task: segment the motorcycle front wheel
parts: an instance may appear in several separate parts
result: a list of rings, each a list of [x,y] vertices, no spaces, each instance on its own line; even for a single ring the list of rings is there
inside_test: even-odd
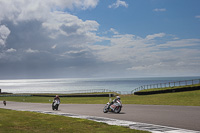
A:
[[[103,110],[104,113],[107,113],[108,111],[107,106],[105,106]]]
[[[52,110],[56,109],[54,107],[54,103],[52,103]]]

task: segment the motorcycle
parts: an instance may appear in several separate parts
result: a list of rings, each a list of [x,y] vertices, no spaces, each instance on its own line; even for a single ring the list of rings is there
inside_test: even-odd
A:
[[[120,112],[122,108],[122,104],[120,100],[117,100],[115,103],[110,106],[109,107],[110,103],[110,102],[107,103],[103,110],[104,113],[110,112],[119,113],[120,113]]]
[[[52,110],[58,110],[58,105],[59,107],[60,101],[58,100],[54,100],[52,104]]]

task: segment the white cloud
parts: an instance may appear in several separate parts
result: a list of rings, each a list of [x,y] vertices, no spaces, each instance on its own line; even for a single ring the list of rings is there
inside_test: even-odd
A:
[[[196,16],[194,17],[200,19],[200,15],[198,15]]]
[[[10,30],[8,29],[9,28],[4,25],[0,25],[0,46],[3,45],[1,46],[5,46],[6,40],[10,33]]]
[[[164,8],[157,8],[152,11],[159,12],[165,12],[167,10]]]
[[[187,47],[198,46],[200,43],[200,39],[178,39],[180,40],[169,41],[163,44],[157,45],[160,47],[167,48],[171,47],[176,48]]]
[[[161,62],[159,62],[154,64],[148,65],[138,66],[134,66],[130,68],[127,68],[127,70],[134,70],[139,71],[137,70],[141,71],[146,70],[150,70],[164,66],[166,66]]]
[[[54,0],[30,0],[14,0],[16,1],[8,0],[0,0],[1,4],[0,5],[0,21],[4,20],[2,19],[7,19],[13,21],[16,25],[18,22],[19,21],[26,21],[33,20],[44,21],[50,15],[52,11],[60,10],[61,11],[67,9],[71,9],[76,8],[85,10],[85,9],[97,7],[95,6],[98,4],[98,0]]]
[[[77,16],[69,14],[66,10],[71,10],[74,8],[85,10],[89,8],[94,8],[98,4],[98,0],[55,0],[33,0],[35,1],[29,0],[18,0],[14,1],[10,0],[5,0],[7,1],[0,0],[0,24],[2,20],[13,22],[15,25],[20,27],[20,23],[36,23],[34,22],[42,23],[43,29],[41,29],[40,33],[45,32],[46,32],[48,37],[55,40],[59,38],[60,41],[63,41],[69,37],[67,44],[68,43],[69,45],[70,41],[75,44],[72,45],[79,45],[86,44],[91,43],[99,39],[95,32],[99,29],[99,25],[96,21],[92,20],[86,20],[84,21],[78,18]],[[1,33],[1,35],[4,39],[0,38],[0,45],[5,45],[5,37],[6,34]],[[60,43],[57,44],[60,45]],[[18,33],[21,34],[23,33]]]
[[[49,36],[54,39],[61,35],[66,36],[76,36],[74,35],[80,36],[78,35],[83,35],[88,38],[94,39],[95,41],[96,37],[96,34],[93,32],[98,30],[99,25],[96,21],[88,20],[84,21],[75,16],[64,12],[60,12],[56,11],[57,12],[52,12],[51,14],[46,21],[42,23],[42,26],[45,28],[49,30]]]
[[[27,53],[38,53],[39,51],[38,50],[34,50],[30,48],[24,51]]]
[[[118,31],[113,28],[110,28],[110,32],[112,32],[114,34],[119,34]]]
[[[117,0],[116,2],[108,6],[110,8],[118,8],[120,6],[126,7],[127,9],[128,5],[125,1]]]
[[[112,62],[112,61],[116,62],[125,61],[132,62],[137,57],[139,57],[141,59],[145,55],[144,53],[148,54],[149,50],[151,50],[151,46],[147,49],[146,47],[150,46],[150,42],[143,38],[130,34],[121,35],[119,34],[120,35],[115,35],[109,39],[110,41],[110,45],[103,46],[99,46],[95,45],[96,46],[91,46],[92,50],[94,48],[95,53],[99,56],[98,57],[104,61],[108,62]],[[106,39],[108,39],[107,37]],[[138,58],[137,60],[139,60]]]
[[[166,33],[161,33],[157,34],[149,35],[144,38],[129,34],[123,35],[115,35],[110,38],[110,45],[99,45],[91,46],[92,51],[96,54],[99,59],[105,62],[113,62],[126,65],[126,71],[138,72],[140,73],[142,71],[147,73],[160,75],[165,74],[170,74],[174,73],[175,75],[179,73],[179,74],[188,72],[192,72],[187,68],[192,68],[197,72],[197,68],[200,64],[195,62],[199,62],[199,58],[200,54],[198,49],[194,48],[200,45],[200,39],[180,39],[174,40],[173,36],[171,36],[171,42],[169,38],[169,40],[162,44],[156,42],[157,37],[161,38],[166,36]],[[186,45],[188,48],[184,48]],[[151,40],[154,39],[154,41]]]
[[[160,37],[158,38],[163,37],[167,34],[163,33],[157,33],[159,34],[148,35],[147,34],[146,39],[150,40]]]
[[[9,49],[7,49],[6,53],[7,52],[11,53],[12,52],[16,52],[18,50],[11,48]]]

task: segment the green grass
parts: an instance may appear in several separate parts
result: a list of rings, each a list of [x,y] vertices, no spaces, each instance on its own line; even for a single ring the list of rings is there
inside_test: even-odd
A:
[[[139,96],[135,95],[121,95],[121,99],[123,104],[140,104],[159,105],[174,105],[193,106],[200,106],[200,90],[195,90],[197,91],[178,92],[174,93],[170,93],[151,95],[143,95]],[[107,97],[61,97],[61,104],[106,104],[109,100],[109,98]],[[26,102],[43,103],[51,103],[53,99],[53,97],[0,97],[0,101],[2,100],[11,101]]]
[[[173,93],[168,93],[152,95],[144,95],[124,96],[122,97],[123,101],[123,103],[130,104],[139,104],[156,105],[174,105],[191,106],[200,106],[200,90],[198,90],[196,91],[179,92]]]
[[[176,89],[185,88],[196,87],[200,87],[200,84],[196,84],[194,85],[180,86],[172,87],[158,88],[147,89],[139,91],[140,92],[145,92],[154,91],[167,90]]]
[[[109,98],[107,97],[60,97],[61,101],[61,103],[66,104],[106,104],[108,102]],[[52,102],[54,98],[55,97],[41,97],[34,96],[30,97],[0,97],[0,100],[13,101],[21,102],[25,102],[42,103],[52,103]]]
[[[32,112],[17,111],[2,109],[0,109],[1,118],[0,121],[0,132],[3,133],[8,133],[6,132],[13,133],[67,133],[108,133],[112,132],[133,133],[147,133],[146,131],[142,131],[130,129],[126,127],[115,126],[111,126],[103,123],[94,122],[89,120],[74,118],[67,117],[54,115],[44,114]]]

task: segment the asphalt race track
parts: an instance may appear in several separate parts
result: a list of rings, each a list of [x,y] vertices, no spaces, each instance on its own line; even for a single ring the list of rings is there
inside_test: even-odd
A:
[[[200,131],[200,107],[198,106],[174,106],[152,105],[140,105],[128,104],[124,104],[122,110],[119,114],[111,113],[103,113],[103,107],[106,105],[102,104],[61,104],[59,107],[58,111],[53,111],[51,107],[51,103],[47,104],[35,103],[10,102],[9,102],[8,100],[7,105],[8,106],[3,106],[3,104],[0,105],[0,108],[3,108],[17,110],[43,111],[47,111],[63,113],[67,113],[83,115],[96,116],[122,120],[152,124],[179,128],[191,130]]]

